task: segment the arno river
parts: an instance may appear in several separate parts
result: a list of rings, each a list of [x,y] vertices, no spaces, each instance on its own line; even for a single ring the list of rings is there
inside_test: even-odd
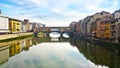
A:
[[[119,68],[120,66],[120,48],[115,45],[101,44],[92,44],[85,41],[81,40],[78,38],[65,38],[59,37],[61,38],[42,37],[32,37],[24,39],[12,41],[4,43],[0,43],[0,68]]]

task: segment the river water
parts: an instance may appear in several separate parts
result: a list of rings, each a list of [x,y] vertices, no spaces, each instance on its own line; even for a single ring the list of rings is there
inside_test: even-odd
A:
[[[119,68],[120,60],[120,49],[116,47],[106,47],[106,45],[102,45],[92,44],[82,40],[78,39],[62,38],[63,37],[58,38],[42,37],[30,37],[32,38],[28,38],[20,40],[12,41],[4,43],[0,43],[0,68]]]

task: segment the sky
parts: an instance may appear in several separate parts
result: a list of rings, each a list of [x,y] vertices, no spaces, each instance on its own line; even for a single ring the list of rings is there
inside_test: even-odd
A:
[[[25,19],[29,19],[30,22],[34,22],[46,24],[44,25],[48,26],[69,26],[69,24],[73,21],[78,21],[90,15],[92,15],[98,12],[105,11],[112,13],[115,11],[120,9],[120,0],[0,0],[0,8],[2,12],[2,14],[7,16],[10,17],[17,19],[23,20]]]

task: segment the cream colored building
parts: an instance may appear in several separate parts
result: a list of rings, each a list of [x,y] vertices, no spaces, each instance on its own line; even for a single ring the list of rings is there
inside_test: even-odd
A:
[[[10,32],[9,31],[9,26],[8,17],[1,14],[0,15],[0,33]]]
[[[117,20],[116,23],[116,42],[118,42],[119,41],[120,43],[120,10],[118,10],[114,12],[113,15],[116,20]]]

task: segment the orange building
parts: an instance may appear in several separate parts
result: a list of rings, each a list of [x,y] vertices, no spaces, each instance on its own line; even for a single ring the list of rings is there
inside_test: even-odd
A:
[[[103,21],[101,22],[100,23],[100,38],[111,38],[110,32],[111,34],[110,30],[110,26],[111,22],[109,21]]]
[[[106,17],[104,17],[97,19],[96,22],[95,21],[92,25],[92,32],[94,37],[108,40],[109,39],[110,40],[111,39],[115,39],[116,34],[114,33],[116,33],[115,30],[116,26],[115,25],[115,19]]]

